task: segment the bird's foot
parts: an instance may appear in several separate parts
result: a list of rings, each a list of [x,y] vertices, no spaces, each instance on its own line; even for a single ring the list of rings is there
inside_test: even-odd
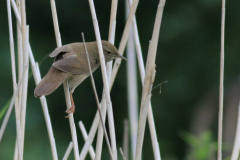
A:
[[[74,113],[75,111],[75,105],[73,100],[72,91],[70,95],[71,101],[72,106],[64,112],[67,112],[65,113],[71,114],[69,113]],[[69,118],[69,116],[64,117],[67,118]]]
[[[75,111],[75,107],[73,106],[71,107],[65,111],[66,113],[71,114],[69,113],[74,113]],[[67,118],[69,118],[69,116],[64,117]]]
[[[71,107],[65,111],[66,113],[71,114],[69,113],[74,113],[75,111],[75,107],[73,106]]]

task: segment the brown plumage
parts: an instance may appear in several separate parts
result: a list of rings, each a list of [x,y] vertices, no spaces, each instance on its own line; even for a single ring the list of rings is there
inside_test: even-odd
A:
[[[75,88],[90,75],[90,73],[87,61],[87,56],[85,52],[84,45],[83,43],[71,43],[55,49],[49,56],[51,57],[55,57],[55,60],[52,66],[48,72],[41,81],[36,87],[33,94],[37,97],[40,97],[44,95],[49,95],[61,85],[65,81],[63,80],[68,80],[69,84],[70,94],[71,92],[71,98]],[[86,44],[89,55],[89,58],[92,71],[93,72],[100,66],[100,62],[98,50],[96,42],[88,42]],[[117,50],[115,46],[110,43],[106,41],[102,41],[103,51],[106,63],[116,58],[121,58],[126,60],[126,58],[120,55]],[[74,110],[69,111],[74,113]]]

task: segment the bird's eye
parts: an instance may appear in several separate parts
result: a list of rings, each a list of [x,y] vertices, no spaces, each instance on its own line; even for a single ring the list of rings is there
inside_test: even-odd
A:
[[[107,54],[111,54],[111,53],[108,49]]]

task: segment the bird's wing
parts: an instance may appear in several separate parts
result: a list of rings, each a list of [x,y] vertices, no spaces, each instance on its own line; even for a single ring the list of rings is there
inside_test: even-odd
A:
[[[70,51],[69,50],[68,45],[66,45],[55,49],[52,53],[49,54],[50,57],[55,57],[58,56],[61,52],[65,53]]]
[[[77,59],[77,55],[73,53],[66,53],[63,55],[63,59],[58,60],[53,63],[53,66],[58,69],[64,72],[67,72],[73,74],[82,74],[89,73],[88,65],[84,65],[83,62],[84,59],[80,61]]]

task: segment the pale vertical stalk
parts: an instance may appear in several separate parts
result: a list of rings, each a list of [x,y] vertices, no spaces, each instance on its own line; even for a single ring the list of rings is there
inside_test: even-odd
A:
[[[149,46],[147,61],[146,66],[146,73],[144,82],[144,86],[142,94],[141,106],[139,122],[138,129],[137,145],[136,146],[135,160],[140,160],[141,158],[143,140],[147,115],[148,113],[150,100],[151,94],[152,84],[154,80],[155,76],[155,63],[157,47],[160,30],[161,23],[165,1],[166,0],[160,0],[156,16],[155,21],[151,42]]]
[[[83,148],[80,156],[80,160],[85,158],[89,148],[92,143],[94,137],[96,132],[99,121],[99,115],[96,113],[92,126],[90,130],[88,139],[87,139]],[[126,44],[126,42],[125,45],[121,42],[125,42],[128,37],[128,28],[130,28],[129,25],[131,25],[131,18],[129,18],[127,23],[126,24],[120,45],[120,47],[122,51],[122,53],[124,49]],[[112,16],[110,22],[110,29],[112,33],[109,37],[110,39],[110,41],[113,45],[114,40],[114,36],[115,28],[116,23],[115,18],[112,18],[114,16]],[[135,5],[133,5],[131,10],[133,15],[135,13],[138,1],[135,1]],[[106,106],[104,105],[102,105],[101,109],[101,113],[102,113]],[[113,62],[108,62],[107,64],[108,68],[107,66],[108,69],[111,64]],[[114,11],[112,8],[111,13]],[[117,5],[116,3],[115,5]],[[103,103],[103,100],[102,101]]]
[[[148,102],[149,104],[151,98],[151,94],[149,91],[148,93],[149,93],[143,101],[142,99],[142,102],[139,120],[138,131],[138,135],[136,149],[135,156],[135,160],[139,160],[141,159],[142,149],[143,142],[145,129],[147,115],[148,109],[148,105],[149,107]],[[145,90],[149,90],[150,91],[150,90],[152,87],[152,85],[153,81],[151,81],[149,85],[146,87],[144,87]],[[155,73],[151,72],[153,73],[152,75]]]
[[[15,61],[14,44],[13,36],[12,25],[12,20],[11,9],[10,0],[7,0],[7,7],[8,17],[9,33],[10,49],[11,59],[12,71],[13,87],[13,92],[17,91],[16,90],[17,85],[16,80],[16,72]],[[5,130],[7,124],[13,108],[13,106],[11,107],[9,107],[4,118],[3,122],[1,126],[0,133],[0,142],[1,144],[1,140]],[[16,104],[18,104],[17,99],[16,97]]]
[[[117,153],[116,144],[115,129],[112,110],[112,105],[110,95],[109,84],[108,82],[106,68],[105,63],[105,59],[103,53],[99,28],[97,19],[94,5],[93,0],[89,0],[89,3],[91,11],[94,27],[96,39],[97,39],[97,43],[99,54],[101,66],[103,82],[104,84],[104,88],[107,104],[108,115],[109,127],[111,141],[111,145],[114,158],[115,159],[117,160]]]
[[[76,129],[73,116],[73,113],[70,113],[69,115],[68,113],[70,126],[72,138],[73,143],[74,153],[75,160],[78,160],[79,158],[79,154],[78,143]],[[65,81],[64,84],[64,88],[66,89],[64,89],[67,106],[67,108],[68,110],[71,106],[70,96],[68,82],[69,81]]]
[[[111,11],[110,21],[109,30],[109,34],[108,41],[113,44],[114,44],[115,35],[116,23],[116,22],[117,4],[118,0],[112,0]],[[102,148],[103,138],[103,129],[101,124],[99,124],[98,131],[97,141],[96,146],[96,159],[101,159]],[[107,62],[106,66],[108,78],[108,82],[110,82],[112,67],[112,61],[108,62]],[[103,91],[101,105],[106,105],[106,100],[104,92],[104,89]],[[105,123],[106,111],[100,114],[102,114],[104,125]]]
[[[67,160],[70,154],[73,147],[73,142],[70,142],[70,143],[67,149],[65,154],[64,155],[63,159],[61,160]]]
[[[52,128],[50,117],[48,110],[47,104],[45,96],[41,96],[43,97],[40,97],[40,100],[43,108],[44,116],[46,122],[48,134],[49,136],[52,153],[53,159],[55,160],[59,159],[57,157],[57,153],[55,141]],[[33,75],[36,85],[40,82],[41,78],[39,68],[37,63],[35,63],[35,62],[31,48],[30,43],[28,43],[28,50],[31,67]],[[14,9],[15,11],[16,18],[18,19],[17,22],[18,23],[17,26],[21,26],[21,20],[20,15],[18,10]],[[17,4],[16,6],[15,1],[11,0],[12,7],[15,8],[16,8]],[[19,31],[20,33],[22,32],[20,31]]]
[[[152,108],[151,103],[149,103],[148,114],[148,120],[150,131],[152,144],[154,156],[155,160],[161,160],[160,150],[159,145],[157,138],[155,125],[154,121]]]
[[[10,0],[7,0],[7,7],[8,17],[9,33],[10,48],[11,58],[12,72],[13,88],[15,92],[16,88],[16,83],[17,85],[16,78],[16,73],[15,58],[14,46],[13,33],[12,26],[12,22],[11,7]]]
[[[112,0],[111,9],[110,22],[109,26],[109,30],[108,41],[113,44],[114,44],[115,38],[116,21],[116,17],[117,11],[118,0]]]
[[[128,101],[128,112],[130,124],[131,145],[131,155],[132,159],[134,158],[134,154],[136,149],[137,136],[138,120],[138,103],[137,84],[137,77],[136,72],[137,74],[136,65],[135,49],[134,44],[134,38],[133,34],[132,29],[131,30],[128,41],[127,46],[126,52],[127,56],[127,77]],[[129,9],[128,1],[126,0],[125,1],[125,6],[126,14],[126,18],[128,17]],[[134,17],[132,18],[135,18],[135,14]],[[125,150],[124,153],[125,155]]]
[[[23,146],[22,135],[20,117],[20,110],[19,105],[15,105],[16,124],[17,136],[17,142],[15,148],[14,159],[17,158],[15,159],[23,160]],[[16,98],[20,92],[19,91],[22,87],[23,81],[24,83],[25,74],[27,74],[27,70],[28,64],[25,64],[24,70],[23,71],[20,77],[18,85],[17,90],[14,94],[12,100],[12,102],[11,102],[9,107],[13,106],[14,100],[13,102],[14,98],[16,101]]]
[[[222,0],[222,7],[221,24],[221,44],[220,67],[220,79],[219,96],[219,111],[218,128],[218,160],[222,160],[222,134],[223,116],[223,104],[224,86],[224,52],[224,44],[225,26],[225,0]]]
[[[23,55],[22,51],[23,53],[22,44],[22,39],[21,26],[19,22],[20,16],[20,15],[19,13],[17,17],[17,13],[16,15],[15,13],[16,17],[18,23],[16,24],[17,32],[17,42],[18,48],[17,46],[18,50],[18,81],[20,80],[20,76],[23,71]],[[17,5],[16,5],[14,0],[11,0],[11,2],[14,12],[16,12],[21,13],[20,8],[20,0],[16,0]],[[20,110],[21,107],[21,95],[20,93],[22,93],[22,85],[19,90],[19,92],[17,99],[18,97],[18,104]],[[18,154],[17,139],[16,142],[14,156],[14,160],[17,160],[18,158]],[[15,6],[14,7],[12,2],[14,2]],[[16,106],[15,107],[16,109]]]
[[[26,32],[26,17],[25,4],[25,0],[20,0],[20,4],[21,18],[21,27],[22,39],[22,43],[23,51],[25,50],[24,46],[25,44],[25,40],[26,36],[25,38]],[[23,63],[24,61],[24,54],[23,56]]]
[[[56,0],[50,0],[51,5],[51,9],[53,18],[53,20],[55,35],[56,39],[57,47],[61,47],[62,46],[61,37],[59,29],[57,14],[56,6],[55,1]]]
[[[94,137],[96,132],[97,126],[99,122],[99,117],[97,113],[94,119],[94,120],[94,121],[90,130],[88,139],[87,139],[83,148],[80,156],[80,160],[85,158],[88,151],[88,149],[92,143]],[[132,19],[130,18],[133,16],[129,16],[127,23],[126,23],[122,38],[119,49],[118,51],[122,51],[122,55],[125,47],[128,36],[130,31],[131,23]],[[134,15],[137,7],[138,1],[133,1],[135,2],[134,5],[132,5],[130,13],[130,15]],[[110,26],[116,25],[115,20],[110,24]],[[105,105],[103,105],[101,109],[101,113],[104,109]],[[112,39],[114,39],[114,37],[112,33],[111,36],[108,36]],[[112,29],[110,30],[115,32],[115,29],[113,29],[109,28]],[[106,64],[108,65],[110,62]],[[110,89],[112,86],[111,84],[111,86]],[[111,40],[110,42],[112,42]],[[111,25],[112,24],[114,25]]]
[[[24,159],[23,158],[23,153],[22,155],[23,151],[22,144],[21,144],[22,142],[21,137],[22,139],[21,132],[20,115],[20,110],[18,105],[15,105],[16,124],[17,135],[17,139],[15,149],[14,158],[16,158],[20,160]],[[14,93],[11,101],[9,107],[10,108],[12,107],[15,102],[16,104],[16,97],[18,96],[20,88],[21,88],[25,75],[27,71],[27,65],[25,65],[24,69],[20,77],[18,84],[19,85],[15,87],[17,88],[16,91]]]
[[[84,141],[86,141],[88,137],[88,135],[84,126],[81,120],[79,123],[79,126],[82,133]],[[90,156],[92,160],[94,160],[95,154],[94,150],[92,146],[90,146],[89,151]]]
[[[149,106],[148,115],[148,120],[150,131],[152,143],[154,155],[154,157],[156,160],[161,159],[159,146],[156,133],[155,125],[154,121],[152,107],[150,102]],[[141,47],[139,38],[137,26],[136,17],[134,16],[133,22],[133,26],[134,34],[135,44],[137,52],[138,63],[141,77],[142,86],[144,85],[145,71],[144,64],[143,60]],[[131,5],[132,4],[132,0],[129,0],[129,4]]]
[[[112,151],[114,156],[114,159],[117,160],[117,148],[115,131],[115,127],[113,113],[111,100],[110,103],[106,103],[108,104],[107,107],[108,118],[109,130],[111,142]],[[109,93],[110,95],[110,92]]]
[[[101,159],[102,147],[104,133],[103,131],[103,127],[101,123],[98,126],[98,132],[96,146],[96,150],[95,159],[99,160]],[[103,90],[101,106],[106,105],[107,105],[106,102],[106,100],[105,95]],[[106,114],[106,110],[103,111],[105,112],[101,112],[102,118],[103,118],[103,122],[105,125]]]
[[[149,103],[148,114],[148,120],[150,131],[151,138],[153,150],[155,160],[161,160],[160,150],[159,145],[157,138],[155,125],[154,121],[152,108],[151,103]]]
[[[99,113],[97,112],[96,114],[90,130],[87,140],[86,140],[81,152],[79,160],[84,160],[92,143],[94,139],[94,137],[96,133],[100,120]],[[101,112],[102,114],[105,110],[106,112],[106,109],[107,105],[102,105],[101,108]]]
[[[26,115],[27,99],[27,95],[28,83],[28,79],[29,61],[28,50],[29,32],[29,26],[26,26],[22,28],[22,32],[23,33],[23,30],[25,30],[25,34],[23,34],[21,36],[26,38],[23,38],[23,61],[26,66],[27,66],[26,71],[27,69],[27,74],[25,74],[23,82],[22,90],[21,105],[21,113],[20,117],[21,127],[21,132],[22,148],[24,151],[24,146],[25,128]],[[24,15],[25,13],[25,8],[24,10]],[[22,150],[22,154],[23,156],[23,152]],[[24,4],[25,6],[25,1]],[[22,23],[24,22],[23,20]]]
[[[128,148],[129,144],[129,126],[128,121],[126,118],[124,121],[124,131],[123,136],[124,134],[123,139],[123,149],[124,157],[128,158],[129,146]]]
[[[75,160],[78,160],[79,158],[79,153],[77,137],[75,124],[74,122],[73,113],[69,113],[69,120],[71,132],[72,138],[73,143],[74,153]],[[58,22],[56,7],[55,2],[54,0],[50,0],[51,4],[51,7],[53,19],[55,33],[57,45],[59,47],[63,46],[62,45],[59,29]],[[64,81],[63,85],[64,87],[65,96],[67,107],[68,110],[71,106],[71,103],[70,98],[69,89],[67,81]]]
[[[20,10],[20,0],[16,0],[16,3],[15,2],[14,0],[11,0],[11,2],[13,9],[14,10],[17,22],[16,27],[17,25],[16,29],[17,27],[17,34],[18,50],[18,80],[20,77],[21,72],[22,74],[23,62],[22,47],[22,37],[21,28],[20,15],[19,13],[21,13]],[[18,12],[18,13],[17,15],[16,12]],[[17,3],[17,6],[16,4]],[[14,4],[16,5],[13,5]]]
[[[131,7],[127,22],[126,23],[123,34],[121,40],[120,45],[118,51],[120,55],[124,55],[123,54],[127,41],[128,37],[130,33],[131,28],[133,20],[133,17],[135,14],[138,4],[139,1],[138,0],[134,0],[134,1]],[[110,85],[110,89],[111,89],[116,76],[118,70],[122,60],[123,59],[117,58],[115,61],[112,72]]]
[[[238,111],[238,115],[237,122],[236,131],[234,144],[231,157],[231,160],[237,160],[239,156],[240,148],[240,103],[239,101]]]
[[[23,64],[26,64],[27,68],[26,67],[27,73],[23,78],[23,82],[21,94],[21,99],[20,114],[21,138],[21,149],[22,147],[21,153],[18,154],[21,156],[23,156],[24,144],[25,126],[26,114],[27,96],[28,80],[28,57],[27,48],[26,44],[28,43],[28,29],[26,25],[26,17],[25,4],[25,0],[21,0],[20,2],[21,18],[21,24],[22,42],[22,50]]]
[[[90,130],[88,139],[87,139],[83,148],[80,156],[80,160],[85,158],[89,148],[92,143],[94,137],[96,132],[99,121],[99,115],[96,113],[92,126]],[[126,23],[122,38],[119,49],[118,51],[122,51],[122,55],[126,44],[125,40],[126,41],[127,41],[128,35],[130,31],[128,33],[128,29],[131,27],[128,25],[131,25],[131,16],[129,16],[127,23]],[[135,13],[136,9],[138,2],[139,1],[135,1],[134,6],[133,4],[131,8],[130,15],[136,14]],[[115,19],[111,24],[111,19],[110,21],[110,26],[114,26],[114,28],[116,24]],[[113,40],[114,40],[114,36],[112,33],[111,36],[108,36]],[[101,113],[104,109],[105,105],[104,104],[101,108]],[[110,28],[112,32],[115,32],[115,29]],[[109,63],[112,63],[110,62],[106,64],[110,66]],[[110,42],[112,42],[111,39]],[[112,24],[114,25],[111,25]],[[111,90],[111,87],[110,88]]]
[[[133,27],[134,37],[135,43],[137,54],[138,62],[140,73],[142,84],[142,85],[144,84],[145,72],[144,64],[143,60],[141,47],[139,37],[137,25],[136,18],[136,17],[134,14],[133,21]],[[128,0],[129,4],[129,8],[130,8],[132,4],[132,0]]]
[[[87,60],[90,73],[90,77],[94,93],[96,102],[97,104],[98,110],[100,117],[101,122],[103,130],[104,130],[104,134],[107,144],[111,159],[113,160],[114,159],[113,156],[110,145],[108,138],[108,136],[104,125],[103,118],[102,118],[100,106],[98,97],[95,84],[94,79],[93,77],[90,63],[89,56],[86,45],[84,35],[82,32],[82,37],[84,45],[85,51],[87,56]]]
[[[12,1],[13,3],[14,1],[15,7],[12,5],[13,9],[14,10],[17,21],[17,35],[18,51],[18,81],[20,78],[20,76],[23,71],[23,50],[22,45],[23,47],[22,41],[21,24],[21,17],[20,19],[21,15],[19,13],[21,13],[20,8],[20,0],[16,0],[17,5],[16,5],[14,0],[11,0],[11,5],[12,3],[13,5]],[[21,109],[21,94],[19,94],[18,99],[18,104],[20,107]],[[22,86],[19,91],[19,93],[22,93]],[[16,12],[18,12],[18,13],[17,15]]]
[[[43,109],[44,117],[46,122],[48,134],[50,142],[52,154],[53,160],[58,160],[57,153],[56,145],[55,140],[53,133],[53,129],[52,128],[50,116],[48,110],[47,102],[45,96],[41,96],[43,97],[40,97],[41,104]],[[29,43],[29,53],[32,71],[33,75],[36,85],[40,82],[41,78],[41,77],[38,65],[37,62],[35,65],[35,62],[31,48]]]

